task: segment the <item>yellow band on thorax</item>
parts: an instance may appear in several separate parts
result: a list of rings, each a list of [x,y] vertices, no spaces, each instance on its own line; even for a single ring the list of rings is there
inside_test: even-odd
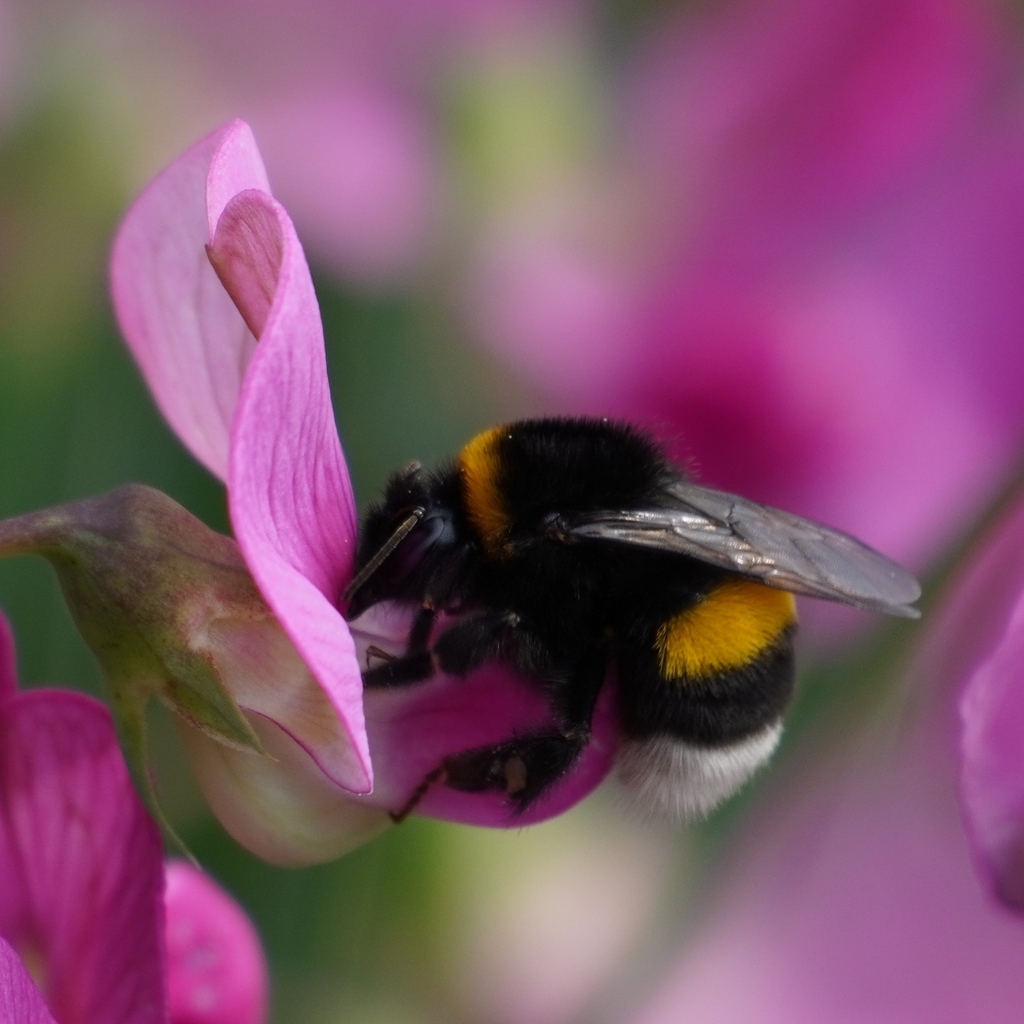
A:
[[[503,426],[497,426],[478,435],[465,446],[459,456],[459,468],[467,514],[486,549],[495,557],[500,557],[504,550],[511,522],[500,487],[501,462],[498,447],[502,435],[507,429]]]
[[[700,678],[725,670],[739,668],[749,663],[778,640],[785,629],[796,622],[795,600],[791,594],[752,581],[736,579],[721,584],[697,604],[665,622],[658,631],[656,641],[662,675],[666,678]]]

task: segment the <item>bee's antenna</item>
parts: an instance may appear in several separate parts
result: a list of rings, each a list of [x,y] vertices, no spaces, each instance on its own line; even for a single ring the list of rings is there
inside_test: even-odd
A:
[[[342,597],[343,601],[349,601],[392,553],[402,541],[422,519],[426,510],[422,507],[415,507],[411,513],[396,529],[389,539],[382,545],[371,559],[352,580],[344,592]]]

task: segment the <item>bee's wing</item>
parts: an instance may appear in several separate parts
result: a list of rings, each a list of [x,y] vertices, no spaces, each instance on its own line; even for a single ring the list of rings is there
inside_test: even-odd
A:
[[[685,555],[744,575],[772,587],[902,617],[917,618],[920,612],[910,606],[921,594],[916,579],[892,561],[848,535],[794,515],[729,494],[679,480],[665,487],[671,505],[636,511],[604,511],[561,517],[560,527],[571,536],[636,545]]]

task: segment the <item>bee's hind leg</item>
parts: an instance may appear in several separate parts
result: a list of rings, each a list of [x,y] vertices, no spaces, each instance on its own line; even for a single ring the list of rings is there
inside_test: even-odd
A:
[[[483,792],[490,791],[502,793],[512,802],[516,811],[521,812],[568,773],[578,759],[589,740],[589,730],[569,733],[561,731],[540,731],[521,735],[499,744],[460,752],[445,758],[443,765],[443,784],[455,790],[466,792]]]
[[[446,757],[439,766],[426,775],[400,809],[389,813],[392,820],[398,824],[413,811],[434,784],[469,793],[500,792],[513,801],[517,812],[521,812],[540,795],[566,774],[578,758],[586,742],[578,737],[553,731],[526,734],[503,743],[466,750]]]
[[[604,649],[595,649],[580,661],[571,677],[555,688],[552,701],[561,726],[525,732],[498,743],[457,752],[444,758],[438,767],[426,775],[400,810],[391,813],[392,820],[401,821],[417,806],[432,785],[443,785],[454,790],[471,793],[499,792],[511,801],[514,813],[521,813],[572,770],[591,738],[591,721],[607,668],[607,657]]]

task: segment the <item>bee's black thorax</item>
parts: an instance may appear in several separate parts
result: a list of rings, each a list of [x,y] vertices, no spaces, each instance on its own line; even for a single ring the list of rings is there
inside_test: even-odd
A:
[[[463,449],[458,461],[461,501],[477,539],[494,558],[510,557],[518,546],[529,546],[543,537],[548,517],[608,508],[642,508],[656,501],[660,486],[675,473],[651,439],[631,428],[602,421],[549,419],[497,427],[478,436]]]

